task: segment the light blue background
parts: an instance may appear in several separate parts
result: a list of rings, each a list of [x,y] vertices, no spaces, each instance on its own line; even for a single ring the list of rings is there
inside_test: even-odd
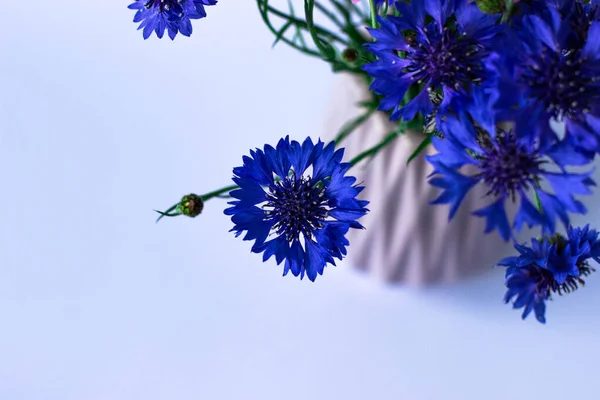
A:
[[[195,23],[192,39],[144,41],[131,22],[133,14],[121,1],[1,1],[0,48],[0,368],[0,400],[377,399],[599,399],[600,276],[591,276],[587,288],[548,304],[548,325],[520,320],[520,313],[501,303],[504,290],[501,269],[454,286],[419,290],[385,286],[349,269],[348,264],[330,268],[314,283],[281,276],[281,268],[249,253],[249,243],[234,239],[221,201],[211,201],[200,218],[165,220],[156,226],[153,208],[166,208],[188,191],[205,192],[228,183],[232,169],[249,149],[289,134],[298,139],[319,134],[335,81],[325,64],[304,57],[282,46],[271,51],[272,35],[262,26],[254,1],[226,1],[208,10],[209,18]],[[586,202],[593,209],[597,201]]]

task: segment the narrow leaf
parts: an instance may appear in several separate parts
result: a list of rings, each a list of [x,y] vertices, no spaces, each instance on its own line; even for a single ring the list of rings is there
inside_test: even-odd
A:
[[[275,46],[283,37],[283,36],[289,27],[292,26],[292,22],[288,21],[288,22],[284,24],[280,30],[275,34],[276,37],[274,43],[273,41],[272,47],[276,47]]]
[[[407,165],[414,159],[424,150],[430,145],[432,141],[431,136],[427,136],[419,145],[413,152],[409,157],[407,161]]]

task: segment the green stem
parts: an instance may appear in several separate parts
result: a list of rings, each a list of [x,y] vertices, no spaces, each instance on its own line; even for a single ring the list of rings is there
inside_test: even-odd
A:
[[[156,212],[160,214],[156,222],[157,223],[164,217],[173,217],[181,215],[182,213],[178,211],[174,213],[171,214],[171,212],[176,210],[179,206],[180,202],[171,207],[167,210],[163,212],[157,210],[153,210]]]
[[[352,120],[346,123],[340,130],[334,140],[337,146],[338,145],[357,128],[361,125],[372,115],[377,111],[377,105],[370,105],[364,113]]]
[[[346,0],[345,4],[339,0],[329,0],[337,13],[343,17],[344,23],[341,27],[342,30],[354,43],[362,46],[366,41],[362,33],[358,31],[357,27],[362,25],[362,23],[366,18],[356,5],[352,4],[351,0]],[[358,17],[358,21],[352,17],[356,16]],[[315,4],[318,8],[319,3]]]
[[[514,5],[514,1],[510,0],[508,2],[507,0],[505,12],[503,14],[500,21],[501,24],[507,23],[511,16],[513,12]]]
[[[226,192],[227,193],[240,187],[237,185],[232,185],[210,192],[200,196],[203,203],[213,198],[228,198],[223,196]],[[173,217],[177,216],[182,215],[182,212],[177,211],[176,213],[171,214],[171,212],[177,210],[180,205],[180,201],[172,206],[167,210],[163,212],[157,210],[153,210],[160,214],[156,222],[158,222],[165,216],[169,217]]]
[[[542,215],[544,212],[538,192],[536,188],[534,188],[534,190],[536,206]],[[535,186],[539,187],[538,188],[540,187],[539,184]]]
[[[328,43],[322,41],[314,24],[314,10],[315,0],[304,0],[305,10],[305,15],[307,27],[310,34],[316,46],[324,60],[331,62],[335,62],[335,51],[332,46]]]
[[[221,196],[223,194],[227,192],[229,192],[238,188],[240,186],[236,185],[231,185],[205,194],[200,196],[203,202],[205,202],[215,197]]]
[[[374,0],[369,0],[370,10],[370,16],[371,28],[375,29],[377,28],[376,15],[377,15],[375,5]]]
[[[397,129],[387,134],[381,142],[374,146],[364,151],[353,158],[349,162],[354,166],[363,160],[368,157],[373,157],[380,151],[400,136],[404,131],[404,126],[400,124]]]
[[[266,10],[264,13],[261,4],[261,0],[257,1],[257,5],[258,4],[261,16],[267,27],[275,36],[279,38],[279,40],[285,43],[291,47],[307,55],[320,58],[320,53],[311,49],[307,48],[305,45],[301,46],[289,39],[280,35],[281,34],[277,30],[272,24],[268,16]]]
[[[322,13],[326,16],[335,24],[340,28],[343,29],[345,25],[341,20],[339,20],[337,16],[324,6],[318,2],[315,2],[315,7]]]
[[[267,4],[269,0],[257,0],[258,4],[264,3],[264,10],[269,12],[287,21],[291,22],[295,25],[303,28],[310,31],[308,22],[285,13]],[[330,38],[339,42],[344,45],[348,45],[348,42],[334,33],[320,26],[313,25],[312,29],[313,29],[319,34],[330,37]]]
[[[331,64],[334,71],[346,71],[355,74],[362,74],[363,72],[359,66],[353,66],[337,60],[336,61],[335,50],[329,43],[322,40],[315,42],[317,49],[307,47],[302,34],[302,30],[308,32],[314,40],[315,36],[330,40],[345,46],[349,45],[349,41],[326,29],[316,25],[310,20],[310,25],[307,21],[294,17],[292,8],[290,10],[291,14],[285,13],[269,5],[269,0],[257,0],[257,5],[263,21],[267,27],[276,37],[275,43],[280,41],[305,54],[323,59]],[[270,20],[271,15],[287,20],[283,28],[277,29]],[[284,36],[286,25],[294,25],[296,31],[295,38],[291,39]],[[344,30],[350,36],[350,40],[354,42],[354,37]]]

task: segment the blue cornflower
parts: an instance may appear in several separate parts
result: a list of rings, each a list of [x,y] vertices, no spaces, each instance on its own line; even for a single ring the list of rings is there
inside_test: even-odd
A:
[[[266,144],[264,150],[251,151],[251,156],[243,157],[244,166],[234,168],[234,182],[240,187],[229,194],[237,200],[228,203],[234,206],[225,210],[225,215],[231,215],[237,237],[246,230],[245,240],[255,240],[251,252],[263,253],[264,262],[274,254],[278,265],[285,260],[284,276],[290,271],[301,278],[306,274],[311,281],[315,280],[318,274],[322,274],[327,263],[335,264],[333,257],[340,259],[346,254],[346,247],[349,243],[345,235],[350,228],[363,228],[356,220],[366,214],[368,201],[355,199],[364,187],[354,185],[356,178],[345,175],[352,164],[342,162],[343,149],[335,150],[334,141],[327,145],[319,140],[315,145],[309,137],[301,144],[286,137],[280,140],[276,148]]]
[[[486,233],[496,229],[504,241],[513,237],[513,229],[519,231],[524,223],[530,226],[542,226],[544,231],[551,234],[555,231],[555,222],[558,217],[567,227],[569,223],[568,212],[585,214],[586,207],[573,196],[591,194],[590,186],[595,184],[588,173],[570,173],[565,170],[565,165],[582,164],[579,156],[565,140],[549,143],[530,140],[527,134],[539,128],[536,115],[523,115],[510,123],[506,129],[500,128],[493,113],[487,112],[489,108],[475,100],[475,110],[470,115],[461,110],[458,119],[451,115],[446,116],[442,128],[444,139],[436,138],[432,139],[438,154],[426,157],[435,169],[429,182],[434,186],[441,188],[442,192],[431,204],[450,204],[450,220],[458,209],[464,197],[475,186],[479,184],[486,186],[490,205],[473,212],[478,216],[486,218]],[[511,226],[505,208],[506,201],[516,202],[520,198],[520,206]],[[541,207],[541,211],[533,205],[536,195]],[[549,183],[553,193],[542,187],[543,182]]]
[[[138,10],[134,17],[134,22],[141,22],[138,29],[143,29],[143,36],[146,40],[154,31],[159,39],[163,36],[166,29],[170,38],[174,39],[178,32],[185,36],[191,36],[192,30],[191,19],[198,19],[206,17],[205,6],[215,5],[218,0],[137,0],[127,7],[131,9]]]
[[[363,67],[366,72],[374,78],[370,89],[384,97],[379,108],[383,110],[393,109],[391,120],[400,119],[410,120],[419,112],[429,116],[437,105],[431,99],[431,91],[444,96],[439,107],[442,112],[457,95],[467,95],[472,86],[481,82],[488,75],[483,65],[494,41],[503,29],[502,25],[496,24],[497,16],[487,15],[480,11],[475,3],[470,3],[466,0],[427,0],[429,1],[396,2],[395,6],[401,15],[378,18],[380,29],[369,29],[376,42],[365,44],[366,48],[377,56],[377,60]],[[419,92],[407,105],[402,103],[405,94],[412,86]]]
[[[515,247],[521,255],[501,260],[498,264],[507,267],[505,283],[508,289],[504,299],[506,303],[514,299],[513,308],[525,308],[521,318],[525,319],[533,309],[539,322],[545,323],[545,300],[549,299],[552,293],[557,293],[561,295],[575,290],[586,282],[582,279],[596,270],[588,264],[590,258],[600,263],[600,244],[598,231],[589,229],[589,224],[582,228],[568,227],[567,238],[559,234],[531,240],[531,247],[516,244]]]
[[[551,118],[567,122],[567,136],[570,136],[571,124],[581,124],[589,117],[600,118],[600,23],[598,19],[600,15],[596,6],[584,5],[572,0],[568,0],[555,7],[547,7],[543,12],[524,16],[513,25],[514,29],[511,45],[493,58],[487,65],[495,74],[494,94],[500,100],[496,107],[507,107],[514,105],[532,110],[539,108],[545,113],[539,117],[542,123]],[[591,149],[588,142],[581,146],[582,134],[572,142],[584,151],[600,152],[600,142]],[[585,133],[596,143],[600,137],[600,131],[594,131],[586,127]]]

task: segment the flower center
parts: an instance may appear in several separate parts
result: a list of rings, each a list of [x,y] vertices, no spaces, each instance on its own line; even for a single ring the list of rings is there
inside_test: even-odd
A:
[[[486,53],[482,46],[475,44],[467,37],[462,35],[454,28],[445,27],[442,34],[436,29],[429,29],[428,43],[419,43],[414,51],[407,54],[407,58],[411,60],[412,64],[408,66],[406,72],[415,74],[410,78],[420,83],[429,79],[434,86],[442,85],[451,87],[457,90],[470,84],[480,82],[482,78],[482,60]]]
[[[484,180],[489,188],[488,194],[493,194],[498,196],[509,194],[514,202],[516,192],[528,189],[532,186],[538,186],[540,167],[543,163],[538,153],[529,151],[519,144],[512,132],[498,131],[495,141],[491,141],[488,136],[479,140],[485,153],[475,156],[479,161],[479,178]]]
[[[558,284],[551,272],[544,268],[534,265],[528,271],[527,276],[535,276],[536,282],[536,291],[546,297],[550,297],[552,293],[556,293],[559,295],[567,294],[576,290],[580,287],[584,286],[585,282],[584,278],[587,277],[597,270],[590,266],[585,260],[576,264],[579,270],[579,276],[568,276],[563,284]]]
[[[313,183],[309,177],[303,177],[299,179],[294,175],[270,185],[267,195],[267,204],[263,207],[267,208],[268,219],[275,221],[274,229],[278,235],[284,234],[288,241],[294,241],[301,233],[306,238],[311,238],[314,230],[321,228],[328,214],[327,202],[324,195],[325,189],[322,182]]]
[[[150,9],[154,7],[158,8],[161,13],[165,10],[169,11],[170,10],[177,6],[179,6],[180,1],[176,0],[148,0],[145,4],[145,9]]]
[[[575,40],[585,43],[588,37],[589,26],[600,17],[600,8],[598,5],[586,4],[582,4],[579,2],[574,3],[574,9],[571,13],[570,18],[570,23],[572,31],[578,36]]]
[[[551,289],[561,295],[564,293],[569,293],[576,290],[581,286],[585,286],[585,280],[582,278],[588,276],[597,270],[589,265],[587,261],[577,262],[576,265],[579,271],[580,275],[576,277],[568,275],[563,285],[559,285],[554,281]]]
[[[596,82],[598,78],[586,72],[582,64],[588,60],[579,55],[579,51],[568,51],[556,52],[544,47],[540,55],[530,61],[522,73],[521,78],[529,88],[529,97],[536,100],[542,100],[548,112],[555,118],[574,118],[589,111],[588,106],[594,99],[598,99],[600,95]]]

